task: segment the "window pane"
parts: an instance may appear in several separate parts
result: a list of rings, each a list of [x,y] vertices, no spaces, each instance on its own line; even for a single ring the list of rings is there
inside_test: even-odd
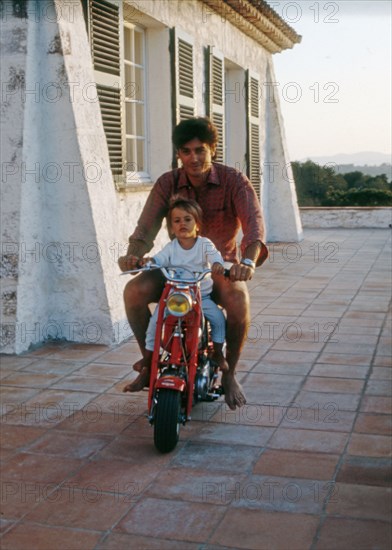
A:
[[[144,137],[145,134],[144,129],[144,104],[134,103],[136,118],[136,129],[135,133],[136,135]]]
[[[124,58],[129,61],[131,60],[132,56],[132,32],[128,27],[124,27]]]
[[[134,68],[131,66],[127,64],[126,66],[125,64],[125,88],[124,86],[125,97],[129,99],[135,99],[136,95],[136,87],[134,75]]]
[[[142,65],[143,63],[143,37],[142,33],[135,31],[134,34],[135,45],[135,49],[134,62],[137,64]]]
[[[126,143],[126,154],[127,170],[128,172],[137,171],[137,168],[135,154],[134,150],[135,148],[135,140],[130,138],[127,138]]]
[[[133,99],[139,100],[143,100],[144,98],[144,94],[143,79],[144,73],[143,69],[135,67],[134,70],[135,79],[134,77],[135,91],[135,95]]]
[[[133,108],[133,104],[129,102],[126,102],[125,105],[126,130],[126,134],[133,134],[132,119],[134,118],[132,115]]]
[[[145,171],[144,162],[144,140],[137,140],[136,144],[137,146],[137,165],[138,171]]]

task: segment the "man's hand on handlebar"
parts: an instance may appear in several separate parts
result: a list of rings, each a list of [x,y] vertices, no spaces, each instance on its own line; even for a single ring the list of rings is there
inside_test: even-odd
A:
[[[146,257],[141,258],[137,256],[131,255],[125,255],[127,256],[120,257],[118,261],[118,265],[123,272],[145,267],[147,263],[152,261],[152,258]]]
[[[240,263],[241,264],[233,264],[230,269],[230,273],[229,278],[231,282],[240,281],[247,281],[252,279],[255,270],[251,267]]]

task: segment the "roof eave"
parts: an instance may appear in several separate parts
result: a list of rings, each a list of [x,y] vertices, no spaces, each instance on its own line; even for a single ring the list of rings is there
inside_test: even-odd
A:
[[[248,36],[252,38],[272,54],[281,52],[284,50],[293,48],[296,43],[300,43],[301,37],[263,0],[201,0],[218,14],[224,17]]]

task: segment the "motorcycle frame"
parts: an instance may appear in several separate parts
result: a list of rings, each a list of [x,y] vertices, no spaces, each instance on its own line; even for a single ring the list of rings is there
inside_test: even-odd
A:
[[[194,385],[198,365],[199,349],[199,330],[201,326],[202,312],[200,286],[198,282],[185,284],[167,280],[157,307],[159,308],[152,360],[148,400],[148,409],[152,419],[155,394],[159,388],[170,389],[184,393],[186,398],[185,413],[185,420],[190,419],[193,402]],[[169,314],[165,316],[166,303],[170,293],[177,291],[189,294],[192,300],[192,308],[185,316],[177,317]],[[185,366],[187,374],[187,380],[174,375],[169,375],[158,378],[158,374],[161,364],[160,359],[162,346],[170,355],[170,364],[178,367]],[[170,348],[163,347],[162,336],[164,330],[170,323],[174,325],[169,340]],[[185,326],[186,328],[186,350],[183,345]],[[184,353],[188,351],[188,357]],[[173,324],[173,319],[177,320]]]

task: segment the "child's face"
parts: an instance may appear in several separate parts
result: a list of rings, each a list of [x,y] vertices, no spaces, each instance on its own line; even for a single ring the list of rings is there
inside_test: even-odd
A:
[[[171,213],[171,224],[172,230],[176,238],[180,239],[183,238],[196,238],[199,227],[193,215],[185,210],[180,208],[174,208]]]

